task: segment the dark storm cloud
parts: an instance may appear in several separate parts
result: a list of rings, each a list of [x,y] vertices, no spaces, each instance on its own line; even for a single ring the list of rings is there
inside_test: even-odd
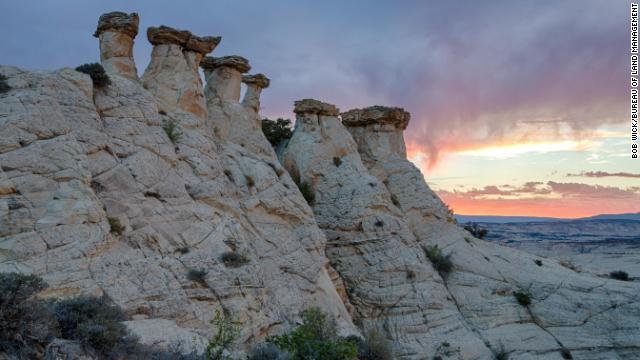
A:
[[[412,147],[435,153],[506,140],[520,124],[541,122],[551,133],[564,124],[579,138],[602,124],[624,121],[627,81],[627,2],[583,1],[482,1],[452,2],[438,1],[141,1],[5,1],[0,4],[0,29],[4,34],[0,43],[0,63],[30,68],[53,69],[98,60],[97,40],[91,36],[100,13],[116,10],[140,12],[141,32],[137,39],[135,51],[138,68],[142,72],[148,62],[150,50],[144,31],[148,26],[163,24],[190,30],[199,35],[221,35],[224,39],[214,53],[218,55],[238,54],[249,58],[256,71],[263,72],[272,78],[272,85],[264,94],[263,113],[268,116],[290,116],[293,99],[312,97],[337,104],[342,110],[376,104],[403,106],[414,114],[406,135]]]

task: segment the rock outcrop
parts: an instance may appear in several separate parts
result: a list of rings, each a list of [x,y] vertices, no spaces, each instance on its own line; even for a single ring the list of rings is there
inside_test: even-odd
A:
[[[221,37],[199,37],[186,30],[179,30],[165,26],[151,27],[147,30],[148,41],[154,45],[151,56],[151,61],[142,78],[142,85],[153,94],[158,104],[159,109],[164,112],[173,112],[179,109],[194,115],[202,121],[191,125],[198,125],[203,122],[207,115],[206,102],[204,96],[203,85],[198,71],[203,56],[214,50],[221,40]],[[188,118],[184,120],[185,125]]]
[[[260,93],[270,84],[266,75],[241,75],[250,71],[249,61],[239,56],[205,57],[221,42],[219,37],[198,37],[188,31],[162,26],[146,31],[153,48],[150,65],[139,80],[131,51],[139,23],[138,15],[115,12],[101,16],[95,35],[100,39],[101,61],[112,83],[96,88],[89,76],[67,68],[51,72],[23,70],[12,66],[0,66],[11,88],[0,97],[0,270],[41,275],[50,287],[37,295],[42,298],[63,298],[81,295],[108,296],[130,316],[125,325],[146,344],[161,346],[179,343],[185,351],[201,351],[215,331],[209,323],[218,310],[230,315],[241,330],[232,354],[241,357],[251,345],[298,325],[302,310],[317,306],[337,322],[340,335],[362,334],[374,328],[391,341],[397,359],[490,359],[504,352],[512,359],[609,359],[634,359],[640,351],[640,287],[637,282],[616,281],[570,271],[556,262],[475,239],[455,224],[446,205],[429,189],[420,171],[407,160],[403,134],[411,116],[400,108],[373,107],[340,114],[336,106],[309,99],[295,102],[296,129],[282,156],[284,168],[260,129]],[[454,267],[449,274],[436,271],[424,250],[435,244],[451,255]],[[46,349],[49,357],[82,352],[77,343],[59,340]],[[512,294],[518,290],[530,293],[531,305],[520,306]],[[315,198],[310,207],[297,185],[312,189]],[[200,80],[199,67],[204,68],[206,85]],[[242,81],[248,88],[240,102]]]
[[[111,12],[100,16],[97,28],[94,34],[100,41],[100,55],[102,64],[108,72],[117,73],[130,79],[137,79],[137,71],[133,56],[133,51],[134,39],[138,33],[139,18],[137,13],[128,14],[121,12]]]

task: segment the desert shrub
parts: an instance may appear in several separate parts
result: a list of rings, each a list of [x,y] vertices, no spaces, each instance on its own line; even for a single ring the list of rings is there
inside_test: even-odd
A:
[[[171,119],[169,120],[163,121],[163,129],[168,137],[171,141],[173,143],[175,143],[180,140],[180,139],[183,135],[183,133],[180,129],[179,125],[179,121]]]
[[[116,235],[120,235],[124,232],[125,228],[121,224],[118,218],[110,217],[108,217],[108,221],[110,226],[110,232],[116,234]]]
[[[573,271],[578,272],[579,270],[571,261],[567,260],[560,260],[559,263],[560,265]]]
[[[102,354],[117,353],[129,353],[137,347],[137,339],[129,333],[122,321],[126,320],[125,314],[118,306],[109,303],[105,297],[96,298],[80,296],[80,297],[55,301],[51,305],[53,313],[59,325],[60,334],[62,338],[79,341],[91,347]]]
[[[444,255],[442,251],[437,244],[435,245],[429,246],[424,250],[426,255],[440,275],[444,278],[453,270],[453,264],[451,260],[451,254]]]
[[[247,357],[247,360],[290,360],[292,356],[288,353],[279,349],[277,346],[271,343],[261,343],[252,348]]]
[[[566,348],[562,348],[560,351],[562,358],[565,359],[569,360],[573,359],[571,352]]]
[[[382,220],[378,220],[373,224],[377,227],[382,227],[384,226],[384,222]]]
[[[364,339],[356,338],[357,350],[357,358],[360,360],[392,360],[393,358],[390,342],[379,332],[375,330],[367,332]]]
[[[297,184],[302,195],[309,205],[313,205],[315,201],[315,194],[312,187],[311,187],[310,183],[309,183],[305,181],[302,182]]]
[[[333,157],[333,162],[336,167],[339,167],[342,163],[342,161],[340,157]]]
[[[303,313],[303,324],[288,333],[268,338],[267,341],[274,344],[281,349],[290,353],[293,359],[299,360],[312,359],[335,360],[357,359],[357,345],[353,342],[347,339],[338,337],[335,322],[328,319],[322,311],[316,308],[312,308]]]
[[[249,187],[253,187],[255,185],[255,181],[254,181],[253,177],[246,175],[245,174],[246,185]]]
[[[540,259],[536,259],[535,261],[534,259],[534,263],[538,266],[542,266],[543,264],[541,260]]]
[[[111,80],[100,63],[92,63],[90,64],[84,64],[75,68],[75,70],[89,75],[91,78],[94,86],[100,88],[111,84]]]
[[[531,298],[529,293],[522,291],[517,291],[512,293],[519,304],[526,307],[527,306],[531,304]]]
[[[39,348],[42,348],[48,339],[56,334],[56,322],[42,302],[32,298],[34,294],[46,288],[46,284],[38,276],[13,273],[0,273],[0,353],[12,354],[18,358],[35,358]]]
[[[187,273],[187,279],[192,281],[201,282],[201,283],[205,282],[205,278],[207,274],[207,271],[203,269],[189,269]]]
[[[177,248],[177,251],[181,253],[182,254],[186,254],[190,252],[190,248],[188,246],[185,246]]]
[[[483,239],[488,233],[488,230],[480,227],[477,223],[471,223],[464,226],[464,229],[471,233],[473,236],[479,239]]]
[[[263,119],[261,123],[262,130],[265,136],[274,148],[275,147],[284,140],[291,138],[292,134],[291,120],[279,118],[275,121],[268,119]]]
[[[229,316],[225,316],[221,311],[217,310],[214,318],[211,323],[216,327],[216,334],[209,341],[205,351],[204,358],[207,360],[226,360],[231,358],[228,353],[239,333],[238,328],[234,325]]]
[[[226,252],[221,255],[221,260],[224,264],[226,267],[230,267],[235,268],[240,267],[248,263],[249,259],[245,256],[242,254],[235,252]]]
[[[614,271],[610,273],[610,277],[614,279],[624,281],[628,281],[629,279],[629,274],[623,271]]]
[[[8,92],[11,88],[6,81],[7,79],[7,77],[2,74],[0,74],[0,94],[2,94]]]
[[[396,195],[395,194],[391,194],[391,200],[394,205],[398,207],[400,206],[400,203]]]
[[[501,349],[497,351],[495,355],[496,360],[508,360],[509,356],[507,352],[503,349]]]

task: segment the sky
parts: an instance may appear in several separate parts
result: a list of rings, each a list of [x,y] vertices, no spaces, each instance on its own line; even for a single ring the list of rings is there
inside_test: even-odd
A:
[[[0,63],[31,69],[54,69],[99,61],[98,42],[92,35],[100,14],[111,11],[139,12],[141,30],[135,42],[135,59],[140,75],[148,63],[151,47],[146,39],[145,28],[162,24],[191,31],[196,34],[223,36],[213,56],[240,55],[249,59],[255,72],[262,72],[271,78],[271,87],[263,92],[261,112],[266,118],[292,117],[293,100],[310,97],[335,104],[343,110],[374,105],[402,106],[413,114],[405,135],[409,158],[422,170],[428,183],[457,214],[545,216],[572,218],[605,213],[640,212],[640,160],[629,157],[628,91],[629,87],[629,2],[625,0],[533,1],[399,1],[353,0],[195,1],[3,0],[0,4]]]

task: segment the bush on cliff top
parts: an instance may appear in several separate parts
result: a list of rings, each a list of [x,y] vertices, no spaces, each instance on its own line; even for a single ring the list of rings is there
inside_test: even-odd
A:
[[[274,148],[275,147],[284,140],[291,138],[292,134],[292,128],[291,121],[287,119],[278,118],[277,120],[263,119],[261,123],[263,132],[265,136]]]
[[[111,84],[111,80],[100,63],[91,63],[89,64],[85,64],[78,66],[75,70],[89,75],[91,78],[94,86],[100,88]]]
[[[7,77],[2,74],[0,74],[0,94],[8,92],[11,88],[7,83],[7,81],[6,83]]]
[[[464,226],[464,229],[471,233],[473,236],[479,239],[483,239],[488,233],[488,229],[482,228],[476,223],[471,223]]]

